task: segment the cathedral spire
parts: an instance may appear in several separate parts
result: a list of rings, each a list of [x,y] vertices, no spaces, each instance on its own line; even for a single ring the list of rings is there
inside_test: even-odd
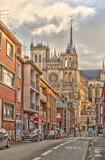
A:
[[[72,24],[73,20],[71,15],[71,22],[70,35],[70,44],[71,50],[73,47],[73,41],[72,28]]]

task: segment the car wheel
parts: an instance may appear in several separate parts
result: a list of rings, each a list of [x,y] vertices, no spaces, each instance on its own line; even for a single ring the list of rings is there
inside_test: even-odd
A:
[[[9,148],[9,139],[7,142],[6,148]]]

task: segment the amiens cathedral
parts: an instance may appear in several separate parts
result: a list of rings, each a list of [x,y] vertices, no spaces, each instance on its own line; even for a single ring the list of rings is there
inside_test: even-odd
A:
[[[74,103],[75,109],[75,110],[76,123],[79,127],[80,123],[81,109],[85,109],[89,106],[91,106],[95,107],[95,104],[96,100],[101,94],[104,83],[105,77],[105,73],[104,62],[103,65],[103,69],[101,70],[79,70],[78,67],[78,55],[75,46],[73,45],[72,30],[72,24],[71,22],[70,35],[70,39],[69,43],[68,43],[64,53],[56,53],[56,50],[54,50],[54,54],[52,56],[49,46],[46,46],[41,43],[39,43],[35,46],[32,40],[30,47],[30,59],[34,61],[43,72],[43,78],[53,87],[60,97],[66,98],[65,99],[65,101],[70,101]]]

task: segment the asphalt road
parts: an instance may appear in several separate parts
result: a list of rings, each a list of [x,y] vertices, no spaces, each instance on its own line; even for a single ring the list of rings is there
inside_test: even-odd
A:
[[[15,146],[8,149],[0,149],[0,160],[40,160],[38,159],[45,160],[84,160],[88,146],[89,140],[85,139],[81,139],[78,137],[72,138],[74,137],[67,137],[69,138],[65,138],[56,140],[45,140],[41,142],[39,142],[24,144]]]

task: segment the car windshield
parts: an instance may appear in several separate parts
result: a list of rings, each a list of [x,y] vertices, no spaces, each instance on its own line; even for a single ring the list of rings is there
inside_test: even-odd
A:
[[[54,135],[54,131],[50,131],[49,134],[50,135]]]
[[[0,134],[3,133],[1,134],[6,134],[6,130],[2,128],[0,128]]]

